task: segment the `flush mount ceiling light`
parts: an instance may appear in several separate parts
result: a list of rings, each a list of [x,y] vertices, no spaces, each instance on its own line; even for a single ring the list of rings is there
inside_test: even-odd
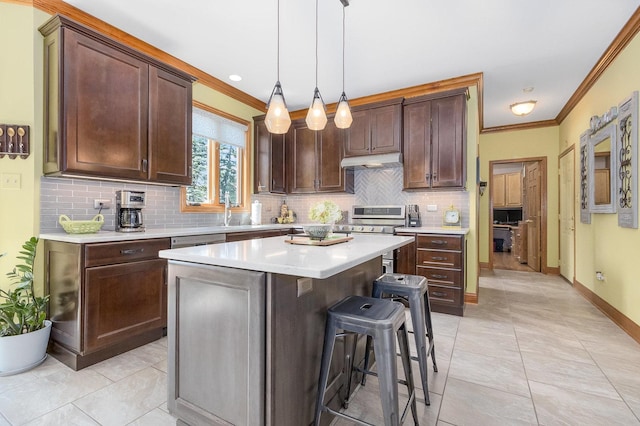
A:
[[[287,132],[291,124],[291,121],[287,107],[279,78],[280,34],[279,28],[280,16],[280,1],[278,0],[277,5],[277,81],[267,104],[268,110],[265,119],[265,124],[269,132],[275,134],[283,134]]]
[[[229,76],[229,79],[232,81],[237,82],[242,80],[242,77],[236,74],[233,74]]]
[[[510,105],[510,110],[511,108],[512,113],[518,116],[523,116],[528,114],[532,112],[536,105],[537,101],[533,100],[528,101],[515,103]]]
[[[318,20],[318,0],[316,0],[316,44],[315,48],[316,56],[316,62],[315,77],[316,85],[311,104],[306,117],[305,121],[309,129],[317,131],[325,128],[327,122],[326,107],[318,88]]]
[[[342,93],[339,99],[335,117],[334,120],[336,127],[343,129],[349,128],[352,123],[353,119],[344,88],[345,84],[345,8],[349,5],[348,0],[341,0],[343,7],[343,47],[343,85],[342,83],[343,88]]]

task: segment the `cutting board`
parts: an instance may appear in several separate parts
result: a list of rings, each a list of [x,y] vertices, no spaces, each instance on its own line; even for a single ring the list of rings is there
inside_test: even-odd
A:
[[[314,240],[307,236],[301,236],[293,236],[289,239],[285,239],[285,242],[289,244],[303,245],[324,246],[328,246],[341,243],[346,242],[354,238],[351,236],[332,236],[322,240]]]

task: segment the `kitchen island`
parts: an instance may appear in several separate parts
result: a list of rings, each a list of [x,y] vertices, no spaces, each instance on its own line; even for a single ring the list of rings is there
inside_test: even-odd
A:
[[[287,236],[160,251],[160,257],[169,259],[168,322],[169,349],[168,368],[168,408],[183,424],[196,425],[226,424],[243,425],[307,425],[313,422],[318,377],[327,307],[349,295],[370,295],[373,280],[382,273],[382,254],[413,242],[413,238],[387,235],[355,235],[353,240],[330,246],[311,246],[286,244]],[[344,359],[337,348],[330,372],[333,378],[341,374]],[[356,357],[362,356],[364,344],[361,340]],[[343,389],[337,385],[332,391],[334,395]],[[323,416],[323,424],[330,422],[331,416]],[[335,409],[339,398],[334,398]]]

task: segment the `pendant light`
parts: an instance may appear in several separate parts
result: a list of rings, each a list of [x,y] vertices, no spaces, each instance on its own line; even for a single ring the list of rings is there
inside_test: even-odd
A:
[[[287,132],[291,124],[291,121],[287,107],[279,78],[280,28],[280,0],[278,0],[277,5],[277,81],[267,104],[268,109],[265,120],[265,124],[269,132],[275,134],[283,134]]]
[[[343,80],[342,84],[343,88],[342,93],[339,99],[335,116],[334,121],[337,128],[344,129],[349,128],[352,123],[353,119],[344,88],[345,84],[345,10],[349,3],[345,0],[343,3],[343,47]]]
[[[316,60],[315,67],[316,87],[315,87],[312,101],[306,117],[305,121],[309,129],[317,131],[325,128],[327,122],[326,109],[324,102],[317,86],[318,78],[318,0],[316,0],[316,47]]]

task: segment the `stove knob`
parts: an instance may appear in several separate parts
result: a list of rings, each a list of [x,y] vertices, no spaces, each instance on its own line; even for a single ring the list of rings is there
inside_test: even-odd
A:
[[[375,232],[375,227],[370,227],[369,230],[371,232]]]
[[[360,231],[360,232],[364,231],[364,227],[362,226],[358,226],[357,228],[356,226],[356,231]]]

